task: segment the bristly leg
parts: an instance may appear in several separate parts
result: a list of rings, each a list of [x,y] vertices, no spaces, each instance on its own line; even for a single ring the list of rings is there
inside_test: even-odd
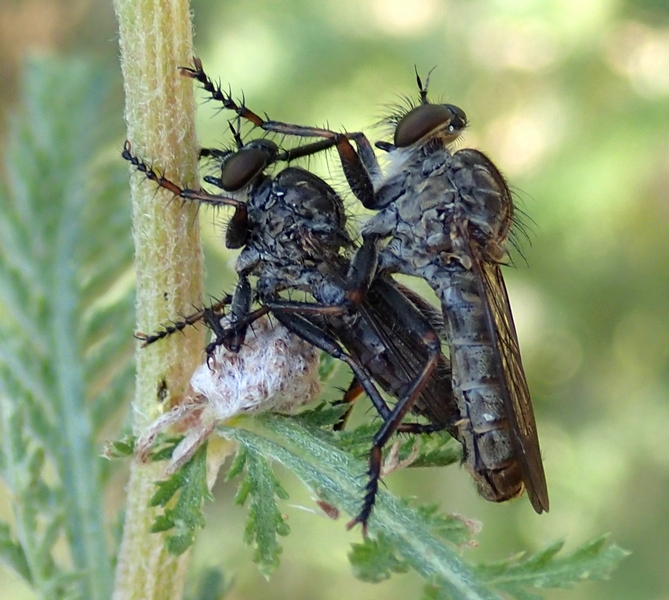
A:
[[[170,180],[164,177],[156,170],[143,160],[132,153],[132,147],[130,142],[126,139],[122,153],[122,157],[133,165],[139,172],[144,173],[148,180],[153,181],[160,187],[169,191],[176,196],[188,201],[192,201],[213,206],[232,206],[241,210],[245,210],[246,206],[243,201],[225,196],[214,195],[200,190],[195,190],[181,187]]]
[[[184,316],[182,320],[174,322],[151,334],[146,334],[142,332],[136,332],[134,337],[143,342],[141,347],[145,347],[175,333],[180,332],[188,326],[194,326],[203,321],[208,326],[208,315],[214,313],[218,313],[226,306],[230,304],[232,300],[232,296],[226,294],[222,299],[203,309],[188,315]]]

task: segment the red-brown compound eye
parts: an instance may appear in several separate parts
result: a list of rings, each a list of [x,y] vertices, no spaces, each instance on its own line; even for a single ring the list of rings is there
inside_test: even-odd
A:
[[[226,158],[221,167],[221,175],[220,180],[222,188],[227,191],[236,191],[245,187],[274,160],[277,150],[277,145],[268,140],[256,140],[246,145],[238,151]]]
[[[446,141],[449,142],[457,138],[466,125],[467,120],[464,111],[457,106],[445,104],[423,104],[411,110],[401,119],[396,128],[394,136],[394,143],[396,147],[402,148],[410,146],[431,133],[439,132],[441,137],[446,137]]]

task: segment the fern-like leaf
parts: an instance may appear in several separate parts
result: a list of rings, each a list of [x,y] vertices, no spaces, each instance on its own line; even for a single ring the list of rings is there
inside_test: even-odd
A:
[[[601,536],[583,545],[567,555],[559,556],[565,542],[558,541],[530,556],[518,555],[507,560],[487,565],[480,565],[476,570],[491,585],[520,600],[532,597],[528,593],[527,588],[570,588],[585,580],[595,580],[608,579],[612,572],[629,552],[613,544],[606,545],[606,536]]]
[[[164,514],[157,518],[150,531],[155,532],[171,531],[170,535],[166,536],[166,546],[169,552],[175,555],[181,554],[193,544],[197,531],[204,526],[205,521],[202,509],[204,501],[213,499],[207,485],[206,461],[207,443],[200,447],[189,461],[180,469],[165,481],[157,482],[158,489],[150,501],[150,506],[161,506],[165,508]],[[178,496],[175,503],[170,502],[178,491]]]
[[[286,536],[291,531],[284,516],[277,507],[276,499],[287,499],[288,495],[272,471],[271,466],[265,457],[258,453],[253,446],[245,446],[240,451],[227,479],[243,471],[244,476],[235,499],[238,504],[242,505],[250,498],[249,512],[245,532],[245,542],[254,548],[253,558],[262,574],[268,578],[278,567],[282,549],[277,536]]]
[[[104,473],[94,439],[113,413],[123,406],[132,384],[128,369],[131,346],[131,246],[128,203],[123,201],[123,169],[115,153],[100,152],[109,139],[106,75],[82,61],[42,59],[27,63],[21,106],[11,124],[5,155],[5,187],[0,190],[0,368],[0,392],[3,409],[2,475],[15,500],[15,526],[5,530],[4,547],[8,561],[42,597],[104,599],[111,595],[112,574],[102,510]],[[62,566],[52,553],[56,539],[67,539],[69,556]],[[47,484],[41,472],[46,469],[57,476]]]

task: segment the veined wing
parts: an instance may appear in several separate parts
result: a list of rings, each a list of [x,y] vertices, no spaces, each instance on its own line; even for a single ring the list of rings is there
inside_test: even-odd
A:
[[[400,304],[420,315],[439,334],[444,328],[441,312],[415,293],[390,278],[379,276],[374,279],[364,299],[357,310],[359,318],[351,327],[329,329],[330,333],[341,341],[349,353],[364,364],[371,377],[387,392],[395,396],[402,387],[407,388],[418,376],[428,359],[428,351],[420,335],[401,324],[396,315]],[[455,438],[456,432],[455,423],[460,419],[460,413],[452,389],[450,360],[441,353],[436,367],[430,376],[412,408],[412,412],[424,416],[433,424],[442,426]],[[330,275],[344,284],[344,275],[348,270],[348,263],[342,257],[324,253],[320,256],[328,266]],[[370,353],[380,341],[384,353],[370,357]]]
[[[471,239],[467,245],[472,251],[472,267],[479,283],[482,298],[487,316],[490,337],[493,342],[497,366],[500,376],[507,415],[512,435],[512,442],[523,472],[523,480],[533,507],[538,514],[549,510],[547,486],[541,456],[534,414],[527,382],[522,364],[518,340],[510,306],[508,295],[499,264],[483,260],[473,249]]]
[[[396,372],[401,371],[406,385],[417,377],[428,358],[428,353],[420,335],[399,325],[393,314],[397,307],[391,296],[400,293],[416,312],[440,335],[444,327],[442,313],[416,293],[389,278],[378,277],[373,282],[360,308],[360,312],[382,341],[387,351],[390,365]],[[449,359],[441,353],[436,367],[413,406],[412,411],[427,418],[432,424],[444,426],[449,433],[455,437],[457,429],[455,424],[461,417],[452,389],[451,366]]]

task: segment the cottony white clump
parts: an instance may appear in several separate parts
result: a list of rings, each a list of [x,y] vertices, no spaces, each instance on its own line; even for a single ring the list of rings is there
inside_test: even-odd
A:
[[[217,425],[243,413],[258,413],[276,410],[291,412],[313,400],[321,390],[318,375],[319,351],[296,336],[274,320],[263,317],[253,324],[239,353],[232,352],[219,345],[209,360],[197,368],[190,379],[190,388],[184,401],[173,409],[157,418],[137,441],[136,450],[140,460],[146,460],[157,434],[169,426],[179,423],[187,434],[175,449],[166,471],[168,475],[176,471],[191,458]]]

